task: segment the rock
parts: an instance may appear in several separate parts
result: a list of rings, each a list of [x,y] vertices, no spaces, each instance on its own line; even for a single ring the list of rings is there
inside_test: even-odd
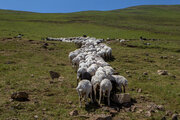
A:
[[[167,59],[168,57],[166,56],[162,56],[159,58],[163,59]]]
[[[144,43],[144,45],[152,45],[149,43]]]
[[[130,89],[131,91],[135,91],[135,89],[133,88]]]
[[[126,74],[129,74],[131,72],[127,71],[126,70]]]
[[[34,118],[37,119],[38,119],[38,115],[35,115]]]
[[[176,113],[172,115],[172,120],[178,120],[178,113],[177,115]]]
[[[163,105],[157,105],[157,109],[161,111],[165,111],[165,107],[164,109]]]
[[[110,112],[111,115],[113,116],[117,114],[119,112],[113,109],[111,109]]]
[[[142,89],[140,88],[138,88],[137,91],[138,93],[142,93]]]
[[[52,79],[59,78],[60,76],[60,74],[56,72],[52,71],[49,71],[49,73]]]
[[[16,92],[12,94],[11,97],[13,100],[20,101],[28,101],[28,97],[29,97],[27,93],[25,92]]]
[[[76,108],[76,105],[72,104],[74,105],[71,105],[72,108]]]
[[[113,101],[114,102],[120,104],[127,103],[131,102],[131,97],[129,93],[124,93],[120,94],[115,94],[112,99]]]
[[[74,110],[70,112],[69,115],[72,116],[77,116],[78,115],[78,111],[76,110]]]
[[[44,46],[48,46],[48,43],[44,43]]]
[[[47,46],[43,45],[42,44],[42,48],[47,49]]]
[[[172,112],[170,111],[166,111],[165,115],[168,116],[172,116]]]
[[[112,120],[112,116],[110,115],[100,114],[102,115],[98,115],[96,116],[91,120]]]
[[[110,39],[111,38],[106,38],[106,41],[109,41]]]
[[[176,76],[174,75],[170,76],[174,79],[176,79]]]
[[[59,77],[58,80],[59,82],[63,82],[64,78],[65,77]]]
[[[152,115],[150,111],[147,111],[146,114],[147,117],[151,117]]]
[[[146,72],[144,72],[143,75],[148,75],[148,73]]]
[[[166,120],[166,117],[165,116],[160,119],[162,120]]]
[[[141,109],[136,112],[137,113],[142,113],[144,111]]]
[[[168,71],[166,70],[159,70],[156,72],[160,75],[168,75]]]
[[[130,110],[133,112],[135,112],[137,108],[136,106],[132,106]]]
[[[43,107],[42,111],[46,111],[48,109],[44,108]]]
[[[70,101],[67,103],[71,104],[74,102]]]
[[[33,73],[32,75],[31,73],[31,77],[34,77]]]

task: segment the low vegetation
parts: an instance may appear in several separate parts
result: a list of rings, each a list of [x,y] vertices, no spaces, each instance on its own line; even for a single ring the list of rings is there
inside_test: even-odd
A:
[[[0,10],[0,97],[0,119],[7,119],[17,118],[22,119],[32,119],[36,118],[41,119],[86,119],[80,116],[76,117],[69,116],[70,112],[75,109],[82,115],[104,113],[101,108],[93,107],[87,107],[79,108],[78,97],[77,93],[75,89],[76,85],[76,73],[69,61],[68,54],[77,48],[73,43],[53,42],[48,42],[40,39],[50,36],[53,37],[60,37],[81,36],[84,34],[95,37],[102,38],[111,38],[105,43],[113,49],[114,61],[108,61],[111,65],[119,73],[127,78],[129,82],[128,91],[139,104],[139,98],[143,96],[149,101],[154,103],[163,105],[165,109],[170,111],[180,113],[180,65],[180,24],[179,22],[180,16],[179,12],[180,6],[139,6],[120,10],[108,11],[104,12],[98,11],[92,11],[75,13],[61,14],[45,14],[24,12],[14,11]],[[135,112],[119,112],[114,119],[118,119],[120,117],[128,119],[160,119],[164,116],[166,111],[161,111],[149,117]],[[23,102],[14,101],[10,100],[12,92],[25,91],[29,94],[29,101]],[[53,82],[49,75],[50,69],[60,73],[62,80],[55,79]],[[167,70],[169,75],[158,75],[156,70]],[[149,39],[156,39],[155,41],[151,40],[143,41],[139,40],[140,35]],[[130,41],[120,43],[118,39],[123,38]],[[15,38],[19,33],[24,35],[22,39]],[[145,107],[149,102],[141,101]],[[44,43],[48,43],[47,49],[43,47]],[[139,88],[143,89],[141,93],[136,92]]]

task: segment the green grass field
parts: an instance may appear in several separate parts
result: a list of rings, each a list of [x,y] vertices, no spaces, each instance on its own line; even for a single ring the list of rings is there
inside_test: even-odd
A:
[[[48,42],[49,45],[47,50],[41,47],[46,42],[40,39],[47,37],[69,37],[86,35],[99,38],[109,38],[112,40],[105,43],[112,47],[114,59],[116,60],[109,62],[116,70],[118,72],[129,80],[128,92],[137,100],[140,96],[145,96],[148,100],[157,104],[162,104],[165,108],[167,110],[180,113],[180,38],[180,5],[176,5],[172,6],[140,6],[128,8],[120,10],[106,11],[90,11],[62,14],[52,13],[47,14],[26,12],[16,11],[0,10],[0,99],[0,120],[16,118],[21,120],[34,119],[34,115],[38,115],[38,119],[86,119],[82,117],[73,117],[69,116],[69,112],[75,109],[78,109],[80,115],[104,113],[104,111],[100,108],[78,108],[78,95],[75,89],[76,85],[76,73],[69,62],[68,57],[69,52],[78,48],[72,43],[52,42]],[[129,112],[125,113],[120,113],[113,119],[118,119],[118,117],[122,117],[125,119],[160,119],[164,116],[166,111],[161,111],[148,117],[143,114]],[[29,93],[30,97],[30,101],[24,102],[10,101],[11,94],[17,91],[25,91]],[[57,71],[64,77],[63,82],[55,80],[55,82],[50,84],[51,80],[48,71],[50,70]],[[169,75],[165,76],[161,76],[157,74],[157,70],[168,70]],[[142,36],[151,39],[160,39],[157,41],[140,41],[138,37]],[[130,39],[130,41],[123,44],[113,39],[121,39],[119,38]],[[24,35],[22,39],[13,38],[20,33]],[[142,93],[138,93],[132,89],[142,88],[143,92]],[[147,76],[143,76],[143,72],[148,72]],[[162,59],[161,56],[167,56],[167,59]],[[144,45],[144,43],[150,43],[151,45]],[[11,62],[13,64],[7,64],[7,62]],[[69,104],[71,100],[73,104]],[[171,119],[168,115],[167,119]],[[175,74],[176,78],[173,77]]]

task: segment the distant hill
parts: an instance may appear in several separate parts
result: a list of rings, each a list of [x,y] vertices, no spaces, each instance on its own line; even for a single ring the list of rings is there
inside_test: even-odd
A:
[[[83,34],[86,34],[90,36],[105,38],[109,37],[112,38],[129,38],[138,39],[141,35],[150,38],[157,38],[164,39],[179,40],[180,36],[180,5],[145,5],[143,6],[138,6],[115,10],[109,11],[86,11],[71,13],[37,13],[20,11],[4,10],[0,10],[0,36],[2,37],[15,35],[19,33],[25,34],[25,37],[30,38],[38,39],[49,36],[56,37],[79,36]]]

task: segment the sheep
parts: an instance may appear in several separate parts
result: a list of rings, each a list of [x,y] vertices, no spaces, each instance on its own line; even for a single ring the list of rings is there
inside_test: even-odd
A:
[[[103,79],[100,84],[100,91],[99,104],[101,107],[101,103],[100,105],[101,101],[102,93],[104,97],[106,92],[107,93],[108,101],[108,106],[110,106],[110,94],[112,89],[112,85],[111,81],[107,79]]]
[[[87,99],[90,94],[91,101],[93,104],[92,95],[92,85],[89,80],[83,80],[79,82],[77,88],[76,89],[78,93],[79,97],[80,108],[82,106],[81,101],[84,96],[85,103],[86,102],[87,104]]]
[[[77,85],[79,81],[81,76],[83,75],[81,74],[87,71],[87,68],[83,67],[81,69],[80,67],[77,71]]]
[[[86,79],[90,81],[91,81],[92,76],[91,75],[89,72],[82,72],[79,77],[81,81],[82,79]]]
[[[128,80],[124,77],[120,75],[112,75],[113,78],[112,81],[115,81],[120,90],[121,91],[122,91],[122,87],[123,87],[123,91],[125,94],[126,90],[126,86],[128,85]]]
[[[108,78],[111,79],[113,74],[114,74],[114,69],[111,67],[109,66],[105,66],[103,67]]]
[[[87,69],[87,73],[88,72],[92,75],[90,76],[94,76],[98,68],[98,65],[96,64],[91,64],[91,66]]]

